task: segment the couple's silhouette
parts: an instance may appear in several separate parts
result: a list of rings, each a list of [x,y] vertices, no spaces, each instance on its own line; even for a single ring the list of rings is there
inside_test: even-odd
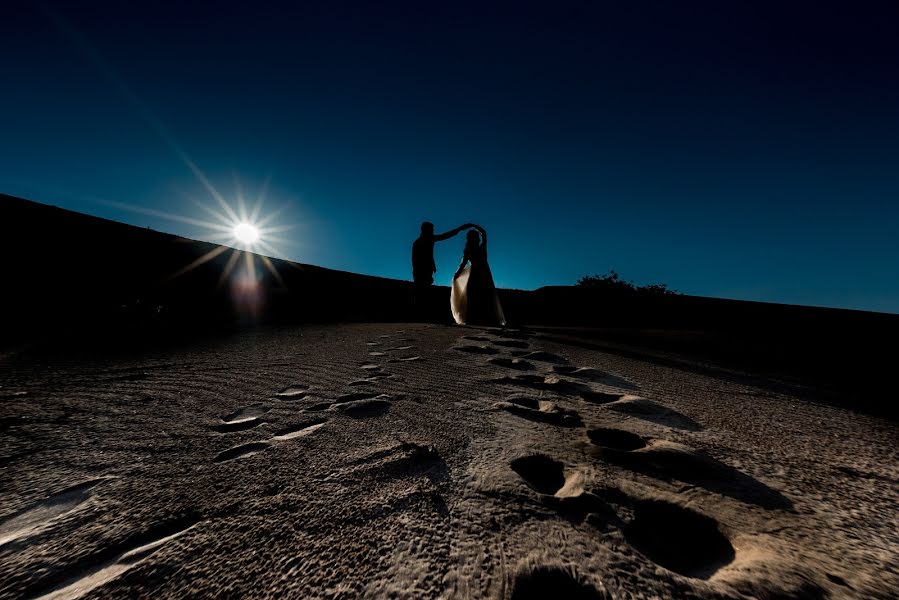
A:
[[[464,229],[468,229],[461,262],[453,278],[450,302],[453,316],[457,324],[484,325],[505,325],[505,318],[500,304],[487,258],[487,232],[481,227],[472,223],[467,223],[441,234],[434,234],[434,225],[428,221],[421,224],[421,234],[413,243],[412,254],[413,277],[419,298],[424,296],[426,291],[433,283],[433,277],[437,269],[434,259],[434,243],[454,237]]]

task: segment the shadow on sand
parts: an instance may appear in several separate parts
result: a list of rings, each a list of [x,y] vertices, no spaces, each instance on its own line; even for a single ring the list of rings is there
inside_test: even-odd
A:
[[[604,461],[662,480],[674,480],[694,485],[731,498],[767,509],[792,510],[793,503],[778,491],[698,450],[682,444],[660,440],[647,440],[629,432],[610,429],[597,429],[588,431],[588,436]]]

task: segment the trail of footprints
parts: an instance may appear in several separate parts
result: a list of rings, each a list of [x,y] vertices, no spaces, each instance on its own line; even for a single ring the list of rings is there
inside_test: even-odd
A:
[[[485,364],[510,371],[487,381],[502,388],[516,389],[493,407],[531,421],[582,430],[595,459],[660,480],[687,483],[767,509],[790,509],[790,500],[758,481],[692,447],[662,439],[648,438],[620,428],[586,426],[578,412],[559,405],[558,399],[579,401],[624,415],[685,431],[700,431],[702,427],[687,416],[635,394],[595,390],[591,384],[598,383],[608,388],[630,391],[635,388],[628,382],[597,369],[572,366],[564,357],[543,351],[531,351],[523,336],[464,335],[455,351],[486,356]],[[628,543],[650,561],[688,578],[706,579],[735,560],[735,549],[715,518],[659,498],[636,498],[618,489],[586,490],[583,485],[584,469],[572,468],[551,457],[538,453],[514,458],[509,467],[547,504],[568,518],[582,519],[602,530],[618,529]],[[543,571],[530,567],[513,578],[513,598],[517,589],[533,589],[547,583],[547,590],[568,586],[587,597],[599,597],[597,590],[583,584],[575,573],[548,567]],[[515,349],[503,357],[497,347]],[[534,582],[535,573],[547,581]]]
[[[54,574],[45,586],[38,583],[34,589],[23,590],[23,597],[60,600],[72,600],[88,594],[141,563],[169,543],[190,531],[200,523],[199,518],[190,517],[152,526],[113,556],[103,553],[94,561],[80,564],[69,572]],[[338,396],[334,401],[315,404],[303,408],[300,412],[309,415],[308,419],[276,430],[266,439],[246,442],[223,450],[212,459],[215,464],[252,456],[268,450],[273,444],[289,442],[308,435],[325,426],[328,420],[320,412],[338,412],[357,418],[381,415],[390,408],[390,396],[373,392],[357,392]],[[48,495],[45,499],[4,519],[0,524],[0,551],[14,550],[67,515],[81,508],[106,479],[98,478],[79,483]],[[213,432],[227,436],[250,432],[272,421],[267,417],[273,408],[273,403],[259,403],[246,406],[221,416],[210,427]],[[305,384],[293,384],[273,393],[273,402],[294,403],[314,397],[312,390]],[[390,376],[378,364],[362,364],[367,383],[375,383]],[[398,346],[390,351],[410,350],[412,346]]]
[[[627,390],[631,384],[595,369],[572,367],[564,357],[541,351],[531,351],[524,336],[505,333],[501,336],[469,335],[456,351],[485,356],[485,363],[514,373],[489,380],[499,387],[517,389],[494,407],[530,421],[582,431],[598,460],[659,479],[685,482],[767,508],[789,508],[789,500],[763,484],[693,448],[665,440],[645,437],[623,429],[586,426],[577,411],[560,406],[553,396],[593,404],[618,413],[688,431],[700,430],[700,426],[689,418],[650,400],[629,394],[594,390],[591,383]],[[706,579],[735,559],[735,549],[714,518],[661,499],[635,498],[617,489],[585,489],[583,471],[540,453],[511,460],[510,467],[541,501],[568,518],[580,519],[602,530],[618,529],[626,541],[652,562],[686,577]],[[347,386],[367,388],[304,406],[300,411],[307,419],[275,430],[267,439],[246,442],[221,451],[212,460],[218,463],[249,457],[268,450],[273,444],[288,443],[307,436],[328,425],[330,414],[343,414],[353,418],[373,418],[390,411],[392,396],[368,389],[393,376],[371,359],[390,356],[387,362],[424,360],[419,355],[395,356],[415,348],[407,344],[380,349],[391,336],[380,336],[379,341],[367,342],[369,361],[359,366],[365,377],[348,382]],[[198,519],[192,518],[156,527],[114,557],[102,560],[47,588],[36,590],[28,596],[44,598],[79,598],[124,573],[197,525]],[[20,542],[83,504],[103,480],[97,478],[63,490],[0,523],[0,548]],[[527,590],[571,591],[571,597],[601,597],[572,571],[553,566],[536,566],[517,573],[512,582],[512,598]],[[433,449],[413,445],[391,450],[384,465],[399,472],[423,473],[434,479],[446,478],[446,466]],[[247,406],[220,417],[211,429],[223,436],[251,431],[266,423],[273,404],[263,403]],[[272,394],[274,401],[292,403],[319,398],[308,386],[296,383]],[[510,356],[502,356],[496,346],[505,349]]]
[[[339,413],[354,418],[377,417],[388,412],[392,404],[393,397],[388,394],[368,390],[395,376],[384,370],[381,364],[372,361],[389,356],[388,363],[423,361],[421,356],[408,353],[415,349],[414,345],[396,345],[384,348],[385,344],[408,342],[412,339],[386,334],[366,343],[368,361],[360,366],[365,376],[346,383],[348,387],[366,389],[340,395],[329,401],[314,402],[303,407],[299,412],[310,417],[300,422],[277,430],[267,439],[242,443],[219,452],[212,460],[217,463],[230,461],[255,455],[265,451],[274,444],[294,440],[308,435],[325,426],[329,420],[322,414]],[[273,407],[269,404],[255,404],[219,417],[219,422],[211,426],[214,431],[223,434],[248,431],[268,422],[265,416]],[[292,384],[273,394],[275,400],[285,402],[317,399],[318,395],[306,384]]]

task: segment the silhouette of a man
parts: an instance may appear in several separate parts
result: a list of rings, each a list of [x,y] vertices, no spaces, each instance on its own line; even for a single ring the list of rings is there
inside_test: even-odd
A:
[[[437,270],[433,255],[435,243],[451,238],[463,230],[469,228],[472,224],[465,224],[439,235],[434,235],[434,225],[428,221],[421,223],[421,234],[412,245],[412,257],[413,279],[417,286],[427,287],[433,284],[433,275]]]

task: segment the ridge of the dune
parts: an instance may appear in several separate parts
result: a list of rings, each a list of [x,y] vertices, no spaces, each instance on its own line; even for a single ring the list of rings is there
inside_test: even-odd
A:
[[[278,273],[277,278],[259,263],[251,293],[222,279],[232,252],[225,251],[189,270],[184,269],[220,246],[0,194],[0,220],[7,228],[0,247],[7,259],[4,272],[7,293],[0,295],[0,327],[3,346],[74,329],[78,340],[101,340],[110,333],[139,345],[149,337],[188,336],[198,329],[228,330],[252,325],[320,322],[451,322],[448,287],[436,286],[417,298],[411,282],[265,257]],[[623,294],[574,286],[547,286],[531,291],[501,289],[498,293],[510,324],[547,328],[572,342],[622,353],[638,352],[655,360],[669,360],[665,355],[687,355],[716,365],[770,373],[786,380],[796,377],[819,382],[838,396],[849,394],[849,400],[837,400],[865,410],[879,410],[878,390],[883,389],[892,370],[889,353],[880,352],[885,343],[899,337],[899,315],[842,309],[810,307],[681,295]]]

